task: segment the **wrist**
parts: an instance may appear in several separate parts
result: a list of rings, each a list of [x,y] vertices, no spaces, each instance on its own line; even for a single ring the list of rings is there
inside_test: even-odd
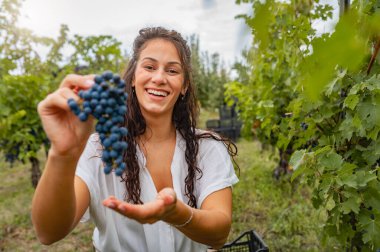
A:
[[[84,143],[84,146],[78,146],[70,148],[66,150],[61,148],[57,148],[54,144],[52,144],[48,152],[48,156],[51,157],[60,159],[64,159],[68,160],[72,159],[74,160],[78,160],[80,156],[84,149],[85,145]]]
[[[51,176],[58,177],[63,181],[66,177],[70,180],[74,179],[76,168],[79,158],[77,155],[62,155],[58,153],[54,152],[54,150],[50,148],[48,155],[44,171],[44,175],[49,177]]]
[[[192,222],[194,215],[194,209],[186,204],[180,201],[178,201],[177,200],[176,207],[173,213],[168,216],[167,217],[164,221],[165,221],[169,224],[177,228],[181,228],[187,226]]]
[[[191,223],[192,220],[194,215],[194,212],[193,207],[192,209],[189,205],[187,208],[189,209],[190,213],[190,215],[188,219],[184,222],[179,224],[174,224],[172,223],[170,224],[177,228],[181,228],[186,226]]]
[[[50,148],[48,154],[48,160],[55,163],[65,164],[72,165],[76,165],[80,157],[80,153],[71,152],[61,153],[52,148]]]

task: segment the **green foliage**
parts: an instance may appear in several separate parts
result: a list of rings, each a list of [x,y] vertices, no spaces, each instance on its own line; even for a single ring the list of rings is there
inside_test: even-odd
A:
[[[242,139],[237,142],[239,153],[237,160],[241,170],[238,183],[233,187],[233,213],[232,232],[230,235],[230,241],[245,231],[253,229],[260,235],[268,246],[270,251],[341,251],[344,249],[333,239],[329,239],[328,244],[322,244],[321,239],[323,232],[322,224],[326,217],[324,209],[317,210],[313,207],[310,195],[312,190],[306,185],[290,184],[287,177],[283,177],[278,180],[273,180],[272,173],[273,167],[278,160],[278,155],[274,155],[272,151],[260,149],[260,142]]]
[[[191,58],[193,70],[193,77],[197,90],[197,97],[200,102],[202,107],[210,109],[217,108],[224,103],[224,84],[230,81],[227,71],[221,62],[220,57],[218,53],[214,53],[210,55],[206,52],[201,52],[199,46],[199,38],[193,34],[189,39],[189,41],[192,53],[192,58]]]
[[[30,30],[17,27],[17,21],[19,13],[20,1],[14,0],[3,1],[0,7],[3,11],[0,17],[1,31],[2,38],[0,42],[0,147],[7,156],[10,161],[20,160],[24,162],[31,158],[35,158],[37,151],[41,148],[42,144],[47,144],[47,140],[40,125],[36,110],[37,104],[49,91],[49,78],[45,76],[42,67],[43,64],[40,57],[32,45],[37,44],[48,45],[53,41],[47,38],[34,36]]]
[[[315,32],[310,23],[321,17],[325,18],[331,16],[331,7],[317,4],[307,1],[291,1],[291,3],[269,0],[264,3],[260,1],[253,1],[254,16],[240,15],[251,28],[254,39],[250,50],[243,52],[243,61],[234,65],[239,76],[237,80],[226,85],[226,95],[232,103],[233,97],[237,97],[240,116],[244,123],[244,132],[250,133],[253,123],[259,120],[260,126],[257,130],[257,135],[262,142],[274,145],[279,141],[279,131],[286,126],[281,124],[282,117],[287,113],[287,106],[292,99],[296,97],[296,88],[300,74],[296,70],[302,63],[304,56],[310,52],[311,41],[315,36]]]
[[[46,45],[52,42],[50,38],[34,36],[30,30],[18,27],[17,24],[19,13],[18,9],[21,5],[21,0],[4,0],[0,5],[0,72],[0,79],[5,75],[9,74],[13,71],[17,71],[21,67],[23,72],[30,73],[42,62],[37,52],[34,50],[33,45],[39,44]]]
[[[282,2],[271,0],[263,2],[251,1],[256,14],[252,17],[241,15],[252,28],[254,39],[253,47],[244,54],[245,62],[236,66],[242,77],[227,86],[228,96],[237,96],[241,116],[249,131],[253,122],[257,120],[261,122],[256,132],[260,140],[273,145],[280,149],[290,149],[294,151],[289,163],[293,171],[292,180],[302,177],[307,184],[314,187],[312,198],[314,207],[326,210],[327,216],[324,225],[325,240],[334,236],[346,249],[362,251],[373,250],[380,247],[379,227],[380,187],[379,167],[380,163],[380,85],[379,64],[375,63],[369,75],[366,74],[368,60],[373,52],[372,47],[378,40],[380,18],[378,14],[380,5],[380,1],[356,1],[349,12],[339,20],[334,32],[317,37],[310,24],[318,18],[324,19],[331,16],[331,7],[310,1],[298,1]],[[262,24],[257,20],[265,15]]]
[[[296,126],[303,117],[302,115],[307,115],[308,128],[304,134],[294,134],[299,137],[295,142],[299,145],[307,141],[304,136],[309,135],[318,142],[318,146],[305,150],[296,151],[292,157],[291,163],[294,167],[293,179],[303,174],[310,184],[315,186],[313,197],[315,206],[326,208],[328,212],[328,220],[326,224],[326,229],[329,235],[335,234],[339,240],[348,247],[366,247],[372,249],[380,246],[379,233],[373,233],[378,229],[380,222],[378,218],[380,206],[380,178],[378,174],[380,159],[380,141],[379,137],[380,123],[380,75],[376,74],[368,76],[360,73],[349,73],[345,71],[337,73],[338,77],[325,89],[321,102],[306,102],[305,96],[296,99],[292,105],[300,108],[299,112],[295,111],[294,116],[289,124],[293,131],[297,131]]]
[[[111,36],[99,35],[101,36],[92,36],[84,37],[79,35],[75,35],[71,40],[70,38],[69,44],[74,48],[74,53],[70,57],[70,65],[75,67],[81,66],[85,66],[85,71],[81,71],[81,73],[100,73],[104,71],[109,70],[115,72],[120,72],[120,67],[126,60],[123,58],[121,48],[120,49],[121,43]]]
[[[47,144],[47,140],[45,136],[37,114],[37,103],[47,95],[49,86],[44,84],[44,80],[40,77],[28,75],[16,76],[7,75],[2,80],[2,85],[0,91],[0,138],[1,148],[4,153],[12,153],[17,156],[17,160],[27,161],[32,157],[36,157],[38,151],[43,144]]]
[[[324,36],[319,38],[315,38],[312,42],[313,53],[306,57],[301,70],[302,74],[301,79],[301,83],[308,83],[304,86],[308,96],[314,100],[318,98],[321,89],[331,80],[334,75],[336,66],[338,65],[343,68],[352,71],[356,70],[361,66],[366,56],[368,39],[375,34],[380,33],[380,27],[374,24],[380,24],[380,16],[375,16],[363,20],[357,12],[352,11],[342,16],[339,22],[336,26],[335,31],[331,36]]]
[[[127,61],[122,55],[120,47],[121,43],[111,36],[92,36],[86,37],[75,35],[71,39],[69,35],[69,29],[66,25],[62,25],[57,39],[36,36],[30,30],[19,27],[17,23],[21,1],[17,0],[5,0],[0,5],[0,86],[0,149],[10,163],[18,160],[23,162],[37,159],[37,153],[43,146],[47,147],[49,143],[45,135],[37,113],[37,104],[46,97],[48,93],[53,92],[66,75],[74,72],[82,74],[102,72],[107,69],[118,73],[120,68]],[[42,46],[48,49],[46,59],[42,59],[36,49],[37,46]],[[62,50],[70,46],[73,52],[68,58],[63,57]],[[32,172],[37,172],[32,178],[39,177],[38,168]],[[32,181],[34,185],[38,182]],[[39,164],[37,160],[34,164]]]
[[[293,135],[297,137],[296,144],[299,148],[310,139],[317,141],[317,146],[307,149],[303,156],[296,152],[293,156],[293,164],[299,164],[292,178],[304,174],[310,184],[315,186],[313,197],[315,206],[324,208],[328,210],[328,219],[325,226],[327,234],[336,236],[342,244],[349,248],[373,250],[380,247],[379,229],[380,183],[379,175],[380,155],[380,77],[379,72],[375,67],[369,75],[364,73],[367,67],[363,62],[371,52],[368,48],[369,41],[380,32],[378,26],[373,24],[379,23],[379,18],[376,13],[372,16],[359,12],[364,9],[362,5],[354,5],[350,12],[340,20],[334,33],[323,41],[319,38],[315,45],[314,53],[307,58],[302,69],[308,75],[308,81],[304,84],[307,96],[301,95],[292,101],[289,107],[293,112],[293,117],[288,120]],[[308,123],[308,129],[301,133],[296,129],[301,120]],[[323,65],[317,74],[313,74],[316,64]],[[372,9],[378,9],[380,3],[372,2]],[[334,53],[334,58],[327,62],[327,57]],[[312,100],[308,99],[313,92]]]

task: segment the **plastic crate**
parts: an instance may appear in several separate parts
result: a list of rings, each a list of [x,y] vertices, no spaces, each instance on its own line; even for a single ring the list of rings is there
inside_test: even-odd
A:
[[[269,252],[269,250],[266,244],[254,230],[250,230],[245,232],[232,242],[226,244],[220,249],[217,251],[224,252],[232,251],[235,252]]]

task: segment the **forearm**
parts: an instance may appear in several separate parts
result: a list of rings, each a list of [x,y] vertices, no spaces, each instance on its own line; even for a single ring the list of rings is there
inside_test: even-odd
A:
[[[74,185],[75,168],[78,158],[70,156],[64,157],[60,157],[50,153],[49,154],[44,172],[39,182],[35,192],[32,204],[32,221],[40,241],[45,244],[50,244],[66,236],[71,230],[74,222],[76,211],[76,205]]]
[[[206,210],[191,208],[191,211],[193,211],[193,217],[189,223],[182,227],[176,227],[184,234],[191,239],[197,242],[205,244],[217,249],[223,246],[227,239],[230,231],[231,225],[231,216],[219,210]],[[169,223],[176,224],[181,224],[186,222],[191,217],[190,207],[186,205],[182,202],[178,201],[175,213],[174,213],[165,220]]]

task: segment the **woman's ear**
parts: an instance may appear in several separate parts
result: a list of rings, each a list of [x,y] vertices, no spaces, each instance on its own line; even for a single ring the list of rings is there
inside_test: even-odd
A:
[[[185,84],[182,89],[181,92],[181,93],[184,97],[187,91],[188,87],[186,84]]]

